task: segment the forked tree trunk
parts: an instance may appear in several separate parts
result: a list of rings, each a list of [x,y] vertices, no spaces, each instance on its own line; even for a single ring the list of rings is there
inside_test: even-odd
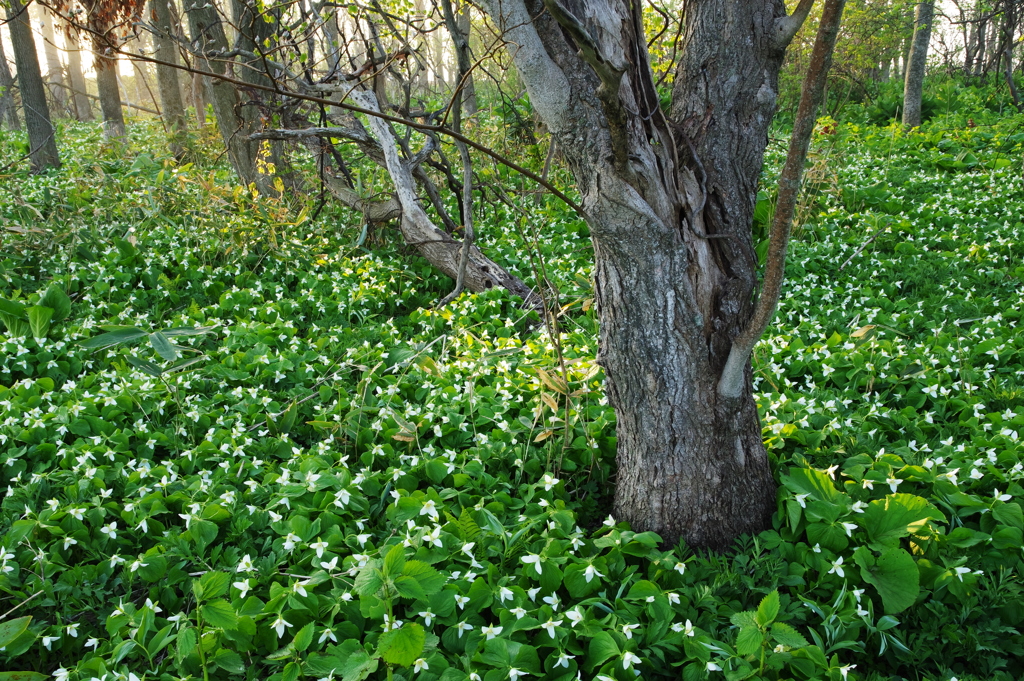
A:
[[[723,394],[720,380],[735,339],[751,320],[758,264],[750,229],[769,126],[776,108],[777,81],[786,45],[810,8],[807,0],[788,18],[782,0],[685,0],[683,12],[687,19],[670,116],[663,116],[651,74],[639,5],[622,1],[490,0],[489,10],[502,26],[531,99],[575,175],[594,243],[597,299],[601,325],[598,361],[606,370],[606,393],[617,414],[618,462],[614,515],[640,530],[656,530],[667,542],[682,538],[693,545],[724,549],[740,534],[764,530],[775,507],[775,489],[752,391],[749,355],[735,378],[736,390]]]
[[[60,161],[55,138],[55,131],[50,118],[46,95],[27,9],[19,0],[7,0],[7,15],[18,78],[30,148],[30,163],[33,172],[41,172],[50,167],[60,167]]]
[[[903,125],[910,127],[915,127],[920,125],[922,121],[921,109],[922,105],[924,77],[934,11],[934,0],[923,0],[917,5],[913,38],[905,80],[904,98]]]
[[[103,118],[104,138],[109,141],[125,138],[126,133],[126,127],[121,104],[121,96],[117,74],[117,59],[106,55],[104,46],[96,45],[95,50],[95,59],[94,64],[101,110]]]

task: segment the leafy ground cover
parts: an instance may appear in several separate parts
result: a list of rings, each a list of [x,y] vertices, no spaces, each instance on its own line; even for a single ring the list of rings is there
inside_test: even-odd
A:
[[[231,186],[212,160],[175,168],[158,150],[156,130],[136,124],[131,148],[74,155],[61,173],[3,183],[0,218],[9,230],[3,253],[0,354],[0,470],[8,488],[0,509],[0,588],[5,598],[1,665],[75,681],[93,679],[462,679],[805,678],[1012,679],[1024,674],[1021,581],[1024,401],[1021,320],[1024,285],[1020,120],[980,126],[947,131],[939,118],[920,131],[826,122],[820,129],[801,237],[794,246],[783,308],[755,358],[764,429],[781,487],[773,529],[740,542],[729,555],[703,555],[618,524],[607,512],[614,471],[614,417],[601,392],[584,226],[555,203],[525,204],[532,218],[491,206],[479,221],[489,250],[531,282],[544,275],[560,289],[561,329],[554,335],[498,292],[464,297],[445,310],[431,309],[449,284],[393,246],[355,246],[367,237],[350,217],[258,197]],[[62,131],[80,149],[99,148],[97,130],[81,127]],[[0,139],[2,156],[16,158],[19,141]]]

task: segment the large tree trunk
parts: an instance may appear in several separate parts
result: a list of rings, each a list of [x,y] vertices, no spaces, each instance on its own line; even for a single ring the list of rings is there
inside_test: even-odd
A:
[[[0,37],[0,125],[5,124],[12,130],[20,130],[21,126],[17,113],[14,95],[15,82],[4,50],[2,34]]]
[[[81,56],[82,52],[80,39],[76,31],[71,31],[66,35],[67,45],[69,79],[71,84],[72,94],[71,100],[76,118],[80,121],[93,121],[92,107],[88,94],[88,88],[84,73]]]
[[[915,127],[921,125],[921,111],[925,70],[934,12],[934,0],[925,0],[917,4],[914,33],[905,80],[904,98],[903,125],[910,127]]]
[[[37,5],[37,16],[41,24],[44,53],[47,65],[47,72],[44,78],[48,85],[55,111],[60,115],[64,114],[68,108],[67,87],[56,41],[56,33],[52,14],[45,8]]]
[[[124,118],[117,72],[118,64],[117,59],[106,54],[107,49],[101,43],[95,46],[95,59],[94,64],[101,110],[103,118],[104,138],[109,141],[121,139],[126,136],[126,126]]]
[[[172,153],[179,158],[184,154],[187,135],[187,125],[178,77],[178,49],[174,36],[172,12],[167,0],[151,0],[150,4],[151,22],[155,29],[153,38],[156,58],[158,62],[156,67],[163,121],[168,133],[168,142]]]
[[[51,121],[42,77],[27,10],[20,0],[8,0],[7,14],[18,77],[30,148],[30,161],[33,172],[41,172],[50,167],[60,167],[60,161],[55,138],[55,130]]]
[[[233,167],[241,183],[247,186],[253,183],[263,184],[256,167],[258,144],[249,140],[245,122],[239,114],[240,101],[237,89],[233,84],[217,78],[204,78],[202,88],[204,99],[212,105],[218,127]],[[188,19],[192,41],[201,54],[208,56],[207,69],[213,73],[224,76],[227,72],[227,60],[210,56],[214,52],[227,52],[229,48],[224,26],[213,0],[184,0],[184,11]]]
[[[669,542],[681,537],[693,545],[725,549],[739,534],[764,530],[775,507],[775,489],[752,391],[749,358],[736,378],[736,394],[724,394],[719,383],[735,337],[750,323],[757,273],[751,226],[768,129],[776,108],[777,81],[786,45],[811,4],[801,1],[801,17],[787,17],[782,0],[686,0],[683,12],[687,19],[670,116],[662,116],[650,69],[638,6],[615,0],[566,2],[562,18],[557,0],[491,0],[490,9],[515,47],[512,56],[536,107],[575,175],[594,243],[597,299],[601,323],[599,361],[606,371],[606,392],[617,414],[618,462],[615,514],[638,530],[654,530]]]

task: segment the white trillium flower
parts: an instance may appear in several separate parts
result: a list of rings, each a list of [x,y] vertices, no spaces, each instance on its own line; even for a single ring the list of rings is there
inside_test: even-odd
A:
[[[539,575],[543,574],[542,564],[541,566],[542,559],[540,555],[534,554],[528,554],[522,557],[522,562],[528,565],[534,565],[537,573]]]
[[[683,562],[677,562],[673,568],[682,576],[685,572],[686,568],[686,564]]]
[[[485,626],[481,628],[481,633],[486,636],[486,640],[490,640],[501,634],[503,627],[501,626]]]
[[[565,616],[569,619],[571,623],[571,627],[574,627],[578,624],[584,619],[584,614],[577,608],[571,609],[573,610],[566,611]]]
[[[271,625],[271,626],[277,633],[279,639],[283,637],[286,630],[286,628],[290,628],[294,626],[286,621],[279,615]]]
[[[641,663],[641,658],[629,651],[623,652],[623,669],[627,669],[636,664]]]
[[[595,576],[604,578],[604,575],[597,570],[593,564],[591,564],[586,567],[584,571],[584,575],[586,583],[590,583]]]
[[[551,606],[553,610],[557,612],[560,602],[559,598],[558,598],[556,593],[552,592],[550,596],[542,598],[542,600],[550,606]]]
[[[523,618],[527,614],[526,610],[520,607],[515,608],[509,611],[516,616],[517,620]]]
[[[569,661],[577,657],[573,655],[568,655],[562,651],[554,664],[555,667],[560,666],[567,668],[569,667]]]
[[[499,591],[499,600],[502,602],[513,599],[514,597],[514,592],[510,589],[506,587],[501,587]]]
[[[473,630],[474,628],[473,626],[464,621],[462,621],[454,625],[458,632],[458,638],[461,638],[464,632]]]
[[[418,658],[414,663],[413,667],[414,673],[418,673],[425,670],[429,670],[429,666],[424,658]]]
[[[542,624],[541,627],[543,629],[547,632],[552,639],[556,638],[555,627],[560,626],[564,620],[560,620],[554,621],[550,619],[547,622]]]
[[[828,572],[828,574],[836,574],[841,578],[845,578],[844,570],[842,566],[843,562],[843,557],[839,556],[836,561],[832,563],[832,567]]]
[[[419,616],[424,618],[426,626],[429,627],[431,626],[432,620],[435,616],[431,611],[422,611],[418,613]]]
[[[622,632],[627,639],[632,639],[633,635],[633,631],[639,628],[641,626],[638,624],[627,624],[622,626]]]

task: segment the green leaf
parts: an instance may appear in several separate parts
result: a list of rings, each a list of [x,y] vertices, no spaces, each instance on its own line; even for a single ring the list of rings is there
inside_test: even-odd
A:
[[[5,312],[0,311],[0,317],[8,331],[8,335],[12,337],[26,337],[30,332],[30,328],[27,321],[19,317],[15,317]]]
[[[355,579],[354,586],[356,593],[362,596],[368,596],[376,594],[384,584],[380,573],[381,561],[377,560],[370,560],[360,571]]]
[[[870,565],[861,552],[868,550],[861,546],[854,555],[861,567],[862,579],[876,588],[882,599],[885,612],[891,614],[901,612],[915,603],[919,593],[919,571],[913,557],[901,548],[887,549]]]
[[[808,645],[807,640],[796,630],[788,624],[777,622],[772,625],[771,630],[771,637],[778,643],[795,649],[804,647]]]
[[[63,289],[52,283],[42,298],[39,302],[39,305],[51,308],[54,310],[52,321],[57,322],[63,321],[70,315],[71,309],[71,301]]]
[[[0,647],[4,647],[8,645],[21,635],[28,627],[33,616],[25,616],[11,620],[0,622]]]
[[[396,589],[402,597],[413,599],[424,599],[428,596],[416,578],[400,575],[393,580]]]
[[[149,375],[158,378],[163,374],[163,369],[152,362],[128,355],[124,359],[131,365]]]
[[[756,612],[756,621],[759,626],[764,627],[773,622],[779,613],[780,605],[780,598],[777,590],[774,590],[763,598]]]
[[[116,345],[140,339],[148,335],[146,331],[133,327],[121,327],[117,330],[107,332],[81,342],[81,346],[88,349],[103,349]]]
[[[384,563],[383,572],[386,577],[392,577],[401,573],[406,561],[405,554],[405,548],[403,544],[398,543],[389,550],[384,559]]]
[[[201,607],[201,613],[204,623],[216,628],[229,629],[233,629],[237,623],[237,616],[233,608],[226,600],[218,599],[211,602]]]
[[[608,660],[621,654],[618,646],[610,634],[606,631],[599,631],[591,640],[588,651],[587,666],[592,669],[601,665]]]
[[[627,595],[628,599],[645,599],[651,596],[658,596],[662,594],[662,590],[657,585],[650,581],[646,580],[640,580],[631,587]]]
[[[245,666],[241,657],[237,652],[227,649],[221,647],[212,658],[213,663],[222,669],[232,674],[243,674],[245,671]]]
[[[795,494],[807,494],[816,500],[834,503],[840,499],[841,493],[836,489],[832,480],[827,473],[815,469],[791,467],[788,475],[783,475],[781,479],[785,487]]]
[[[9,672],[0,672],[0,681],[45,681],[51,677],[47,675],[30,671],[11,671]]]
[[[164,329],[160,331],[165,337],[184,336],[192,336],[203,335],[213,331],[216,327],[211,326],[209,327],[176,327]]]
[[[201,576],[200,580],[200,584],[202,588],[203,599],[213,599],[221,597],[228,592],[230,581],[230,576],[226,573],[218,571],[210,571]]]
[[[402,666],[410,666],[422,655],[426,638],[425,631],[422,626],[416,623],[407,624],[396,630],[389,631],[381,636],[378,642],[378,652],[385,661],[391,664]]]
[[[866,531],[871,541],[882,546],[894,546],[899,539],[910,534],[920,534],[926,527],[929,520],[944,520],[943,514],[925,499],[914,495],[900,493],[890,495],[882,499],[870,502],[860,518],[862,528]]]
[[[438,593],[444,585],[446,580],[438,571],[428,564],[424,562],[416,560],[411,560],[406,562],[402,570],[402,575],[416,579],[420,586],[428,596]]]
[[[730,618],[731,623],[735,626],[740,628],[747,627],[757,627],[757,622],[756,613],[753,611],[742,611],[733,614]]]
[[[26,312],[33,337],[40,339],[47,337],[50,327],[50,320],[55,312],[52,308],[41,306],[33,306],[28,308]]]
[[[10,316],[15,319],[26,319],[26,307],[24,304],[6,299],[0,298],[0,312]]]
[[[174,361],[179,357],[175,347],[163,333],[159,332],[155,332],[149,335],[150,344],[160,357],[168,361]]]
[[[999,523],[1020,529],[1024,529],[1024,514],[1019,504],[1015,502],[997,504],[993,509],[993,516]]]
[[[752,655],[759,651],[764,641],[764,637],[760,630],[756,627],[741,627],[738,632],[736,642],[736,648],[737,652],[740,656],[744,656]]]
[[[179,664],[188,657],[191,653],[195,652],[197,644],[196,631],[194,627],[187,627],[182,630],[177,639],[176,652],[175,657]]]
[[[294,638],[293,643],[295,650],[299,652],[304,652],[309,646],[312,643],[314,634],[314,624],[311,622],[301,628],[296,634]]]

